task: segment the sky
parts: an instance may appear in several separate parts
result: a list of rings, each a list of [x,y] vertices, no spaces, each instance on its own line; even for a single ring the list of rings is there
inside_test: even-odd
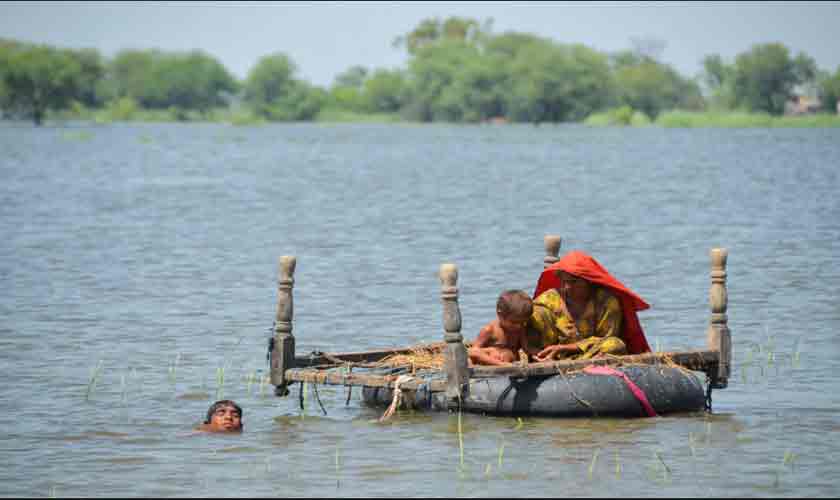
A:
[[[423,18],[459,16],[480,20],[493,19],[493,32],[518,31],[546,37],[562,43],[580,43],[598,50],[610,52],[631,48],[633,39],[652,39],[666,42],[660,58],[688,77],[700,73],[702,57],[716,52],[729,62],[756,43],[781,42],[795,54],[802,51],[814,58],[819,68],[835,72],[840,64],[840,2],[412,2],[86,2],[0,2],[0,37],[67,48],[96,48],[107,58],[126,48],[180,51],[199,49],[219,59],[237,78],[244,78],[260,57],[277,52],[288,54],[298,67],[297,76],[317,85],[328,86],[336,75],[356,64],[371,68],[405,68],[408,54],[391,46],[395,37],[410,32]]]

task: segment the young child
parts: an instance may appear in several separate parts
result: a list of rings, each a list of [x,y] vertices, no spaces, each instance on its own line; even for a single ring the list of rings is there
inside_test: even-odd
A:
[[[501,365],[510,364],[518,360],[520,349],[530,353],[526,338],[526,328],[533,309],[532,301],[529,295],[521,290],[507,290],[502,293],[497,302],[497,319],[484,326],[468,352],[470,361],[474,364],[491,365]]]
[[[243,427],[242,420],[242,409],[234,401],[228,400],[222,400],[214,403],[208,410],[205,421],[195,430],[207,432],[241,432]]]

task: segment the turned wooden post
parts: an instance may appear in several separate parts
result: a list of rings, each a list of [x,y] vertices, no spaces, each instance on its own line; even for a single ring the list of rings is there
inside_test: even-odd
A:
[[[707,338],[708,348],[719,352],[720,360],[717,367],[710,374],[712,388],[727,388],[731,362],[731,336],[728,327],[728,319],[727,315],[728,297],[726,287],[726,266],[728,251],[723,248],[713,248],[710,253],[711,259],[711,282],[710,294],[711,316],[710,322],[707,332]]]
[[[274,333],[274,344],[271,356],[271,382],[275,387],[275,395],[284,396],[288,394],[287,383],[285,375],[286,370],[294,367],[295,353],[295,340],[292,333],[294,272],[296,263],[296,258],[292,256],[281,256],[279,260],[278,293]]]
[[[562,240],[560,236],[554,235],[546,235],[544,238],[544,245],[546,254],[544,258],[544,269],[559,261],[559,252]]]
[[[458,290],[457,286],[458,270],[454,264],[442,264],[439,273],[441,284],[441,298],[443,309],[444,339],[446,343],[444,365],[444,371],[447,377],[446,388],[446,395],[451,404],[465,397],[469,379],[468,356],[461,332],[461,315],[458,303]]]

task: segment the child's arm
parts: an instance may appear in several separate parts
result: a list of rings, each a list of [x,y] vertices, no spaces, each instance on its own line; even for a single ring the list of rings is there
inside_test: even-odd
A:
[[[494,356],[490,355],[485,348],[492,343],[494,335],[494,321],[484,326],[470,348],[468,352],[469,359],[475,364],[488,365],[504,365],[508,364],[499,360]]]
[[[491,322],[482,327],[476,339],[471,345],[473,347],[477,347],[479,348],[486,347],[492,343],[494,339],[494,322]]]

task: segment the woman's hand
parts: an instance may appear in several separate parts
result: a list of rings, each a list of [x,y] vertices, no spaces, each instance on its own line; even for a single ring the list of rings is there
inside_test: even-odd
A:
[[[547,361],[556,358],[560,353],[567,352],[578,352],[579,350],[575,344],[556,344],[545,348],[536,354],[535,358],[539,361]]]

